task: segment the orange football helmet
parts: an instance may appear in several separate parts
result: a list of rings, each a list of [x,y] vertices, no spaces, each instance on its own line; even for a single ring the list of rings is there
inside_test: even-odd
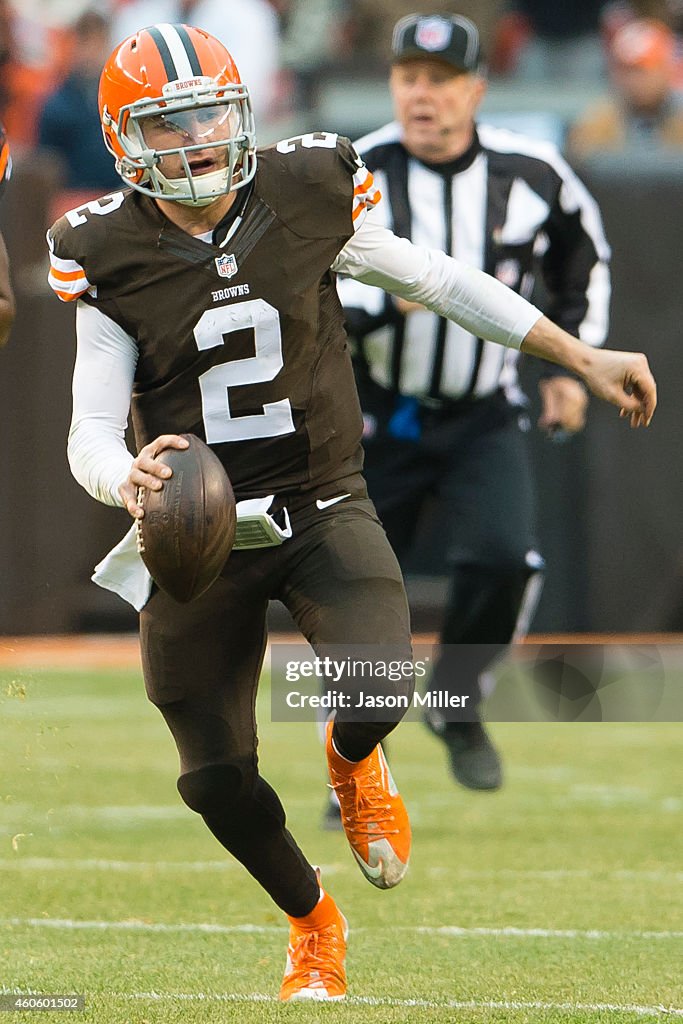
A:
[[[99,109],[105,144],[116,160],[116,169],[126,183],[146,195],[196,206],[207,205],[220,196],[244,186],[253,178],[256,168],[254,120],[248,90],[241,80],[233,59],[223,44],[205,31],[186,25],[157,24],[139,31],[118,45],[103,68],[99,90]]]

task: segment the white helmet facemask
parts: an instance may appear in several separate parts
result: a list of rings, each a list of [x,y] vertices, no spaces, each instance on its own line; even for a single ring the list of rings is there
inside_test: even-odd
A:
[[[117,162],[117,170],[137,190],[156,197],[196,207],[210,204],[218,197],[243,187],[253,178],[256,168],[254,120],[247,89],[244,85],[216,85],[212,79],[196,79],[184,89],[184,83],[173,82],[164,87],[164,97],[152,100],[146,99],[120,109],[117,135],[126,156]]]

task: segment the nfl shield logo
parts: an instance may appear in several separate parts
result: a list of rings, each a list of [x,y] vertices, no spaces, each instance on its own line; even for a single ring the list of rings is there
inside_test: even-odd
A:
[[[445,50],[451,39],[451,23],[439,17],[420,19],[416,30],[415,43],[422,49],[433,52]]]
[[[235,275],[238,271],[238,266],[234,254],[223,254],[220,256],[215,258],[215,263],[217,271],[220,276],[228,279]]]

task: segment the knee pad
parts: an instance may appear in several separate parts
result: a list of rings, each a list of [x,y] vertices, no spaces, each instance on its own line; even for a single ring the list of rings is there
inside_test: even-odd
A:
[[[230,807],[236,807],[244,798],[244,794],[252,791],[257,777],[255,765],[247,759],[238,762],[208,765],[197,770],[181,775],[177,783],[178,790],[184,802],[194,811],[202,815],[208,815],[224,811]]]

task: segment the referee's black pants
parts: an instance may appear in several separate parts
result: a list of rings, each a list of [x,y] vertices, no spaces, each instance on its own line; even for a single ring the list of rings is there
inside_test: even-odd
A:
[[[392,436],[388,417],[377,416],[375,436],[365,442],[365,474],[369,491],[394,550],[403,561],[412,544],[427,497],[437,497],[437,522],[443,536],[437,540],[450,572],[450,590],[441,630],[442,649],[431,680],[431,688],[456,694],[471,693],[469,718],[477,719],[480,699],[479,677],[491,661],[492,653],[508,645],[516,631],[525,632],[540,586],[541,557],[536,550],[536,505],[527,442],[529,419],[524,409],[510,404],[502,393],[476,401],[455,403],[447,410],[419,412],[421,435],[416,441]],[[462,718],[462,709],[453,712]]]

